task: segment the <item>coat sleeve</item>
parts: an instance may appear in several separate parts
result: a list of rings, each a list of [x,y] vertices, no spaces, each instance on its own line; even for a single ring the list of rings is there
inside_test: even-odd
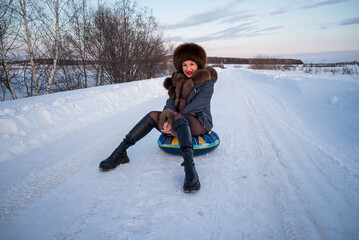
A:
[[[198,113],[203,112],[204,108],[210,106],[210,102],[214,91],[214,83],[211,79],[210,81],[206,81],[200,88],[194,90],[199,92],[192,92],[190,96],[189,97],[190,99],[192,94],[196,94],[195,95],[180,112],[181,113],[188,114],[193,113],[197,114]]]
[[[168,98],[164,107],[163,110],[169,109],[175,112],[177,111],[175,107],[174,106],[175,100],[170,98]]]

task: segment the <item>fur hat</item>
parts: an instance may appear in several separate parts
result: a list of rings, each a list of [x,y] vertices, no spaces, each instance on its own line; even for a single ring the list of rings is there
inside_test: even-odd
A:
[[[205,68],[207,57],[205,50],[200,46],[194,43],[186,43],[181,45],[176,48],[173,54],[173,63],[175,67],[178,72],[183,72],[182,69],[182,65],[184,61],[190,60],[194,61],[198,65],[199,69],[201,69]]]

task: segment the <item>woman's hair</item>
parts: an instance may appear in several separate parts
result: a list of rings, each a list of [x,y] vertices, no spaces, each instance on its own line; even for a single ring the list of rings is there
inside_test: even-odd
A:
[[[173,62],[175,69],[176,67],[177,72],[182,72],[182,65],[184,61],[190,60],[195,61],[198,66],[199,69],[204,69],[207,61],[207,56],[205,50],[200,46],[194,43],[184,43],[176,48],[173,54]]]

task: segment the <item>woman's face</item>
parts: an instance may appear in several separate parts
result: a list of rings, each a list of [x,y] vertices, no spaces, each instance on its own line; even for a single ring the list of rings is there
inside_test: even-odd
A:
[[[185,75],[190,78],[194,72],[198,69],[198,64],[197,66],[196,62],[189,60],[188,60],[182,63],[182,69]]]

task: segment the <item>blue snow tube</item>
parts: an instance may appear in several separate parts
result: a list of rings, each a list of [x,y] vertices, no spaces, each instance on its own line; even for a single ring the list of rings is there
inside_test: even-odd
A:
[[[192,141],[194,149],[194,156],[205,154],[210,152],[217,148],[220,143],[220,139],[218,135],[213,131],[212,131],[207,134],[195,137],[192,137]],[[180,147],[177,138],[171,135],[164,134],[162,133],[159,138],[157,143],[158,143],[159,148],[168,153],[177,155],[181,155]]]

